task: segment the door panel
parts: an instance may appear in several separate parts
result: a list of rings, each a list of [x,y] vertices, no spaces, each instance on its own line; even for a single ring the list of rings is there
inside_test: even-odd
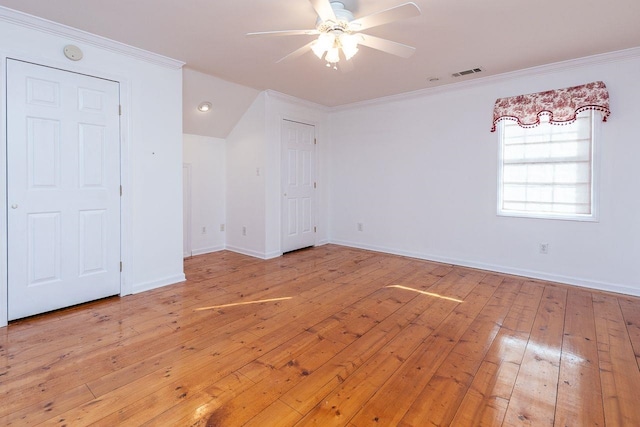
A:
[[[80,182],[79,184],[81,188],[104,188],[104,173],[107,166],[105,163],[107,160],[105,150],[105,127],[86,124],[79,124],[79,172]]]
[[[43,188],[55,188],[59,187],[60,181],[60,123],[58,120],[48,120],[40,118],[27,117],[27,150],[28,162],[26,166],[30,189]]]
[[[107,271],[107,237],[106,233],[108,212],[103,209],[99,210],[94,210],[80,211],[79,244],[80,268],[79,273],[80,277],[92,274],[103,273]]]
[[[61,257],[60,250],[61,246],[60,225],[60,212],[54,212],[52,213],[40,213],[28,214],[27,221],[28,226],[27,233],[28,256],[27,260],[28,264],[28,286],[41,285],[47,283],[58,282],[62,279],[60,275],[61,269]]]
[[[315,130],[314,126],[290,121],[283,119],[282,126],[282,174],[283,178],[282,233],[282,250],[285,252],[315,245],[315,237]]]
[[[120,293],[120,190],[119,84],[114,82],[14,60],[7,60],[7,148],[8,256],[8,311],[10,320]]]

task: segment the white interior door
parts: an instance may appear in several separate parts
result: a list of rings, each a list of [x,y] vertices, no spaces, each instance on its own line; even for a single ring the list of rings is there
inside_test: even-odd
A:
[[[8,269],[8,316],[11,320],[120,293],[120,168],[119,83],[15,60],[7,60],[7,173]]]
[[[283,120],[282,125],[282,168],[283,186],[282,227],[282,251],[286,252],[315,245],[315,131],[315,126],[291,121]]]

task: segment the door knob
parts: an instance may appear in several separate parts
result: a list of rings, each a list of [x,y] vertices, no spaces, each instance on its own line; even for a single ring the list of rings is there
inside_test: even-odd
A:
[[[17,209],[18,207],[18,205],[16,204],[14,204],[12,205],[11,206],[12,209]]]

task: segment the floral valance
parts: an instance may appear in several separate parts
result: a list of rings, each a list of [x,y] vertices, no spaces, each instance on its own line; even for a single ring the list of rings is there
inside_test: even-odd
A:
[[[497,99],[494,107],[492,132],[496,131],[496,124],[502,120],[516,120],[521,127],[532,127],[540,125],[540,115],[548,115],[550,124],[566,124],[574,122],[578,113],[587,110],[601,111],[605,122],[610,114],[609,105],[609,95],[605,85],[601,80],[587,84],[568,88]]]

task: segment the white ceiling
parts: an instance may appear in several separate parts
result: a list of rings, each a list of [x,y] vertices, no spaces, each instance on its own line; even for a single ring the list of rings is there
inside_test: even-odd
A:
[[[247,38],[244,33],[258,31],[314,28],[316,15],[308,0],[0,0],[0,5],[38,16],[186,62],[191,69],[259,90],[270,89],[328,106],[336,106],[545,64],[628,48],[640,46],[640,0],[540,0],[536,1],[510,0],[413,0],[422,10],[422,16],[367,30],[371,34],[414,46],[418,51],[409,59],[399,58],[363,47],[354,59],[355,71],[344,73],[326,68],[323,62],[310,53],[289,62],[275,63],[282,57],[311,40],[310,36]],[[404,0],[343,0],[357,17],[401,4]],[[481,66],[484,73],[453,79],[451,73]],[[429,82],[431,77],[439,77],[438,82]]]
[[[183,74],[183,132],[191,134],[222,138],[226,138],[236,124],[259,94],[257,90],[227,82],[190,69],[184,69]],[[200,112],[196,107],[203,101],[208,101],[212,103],[211,111],[205,113]]]

